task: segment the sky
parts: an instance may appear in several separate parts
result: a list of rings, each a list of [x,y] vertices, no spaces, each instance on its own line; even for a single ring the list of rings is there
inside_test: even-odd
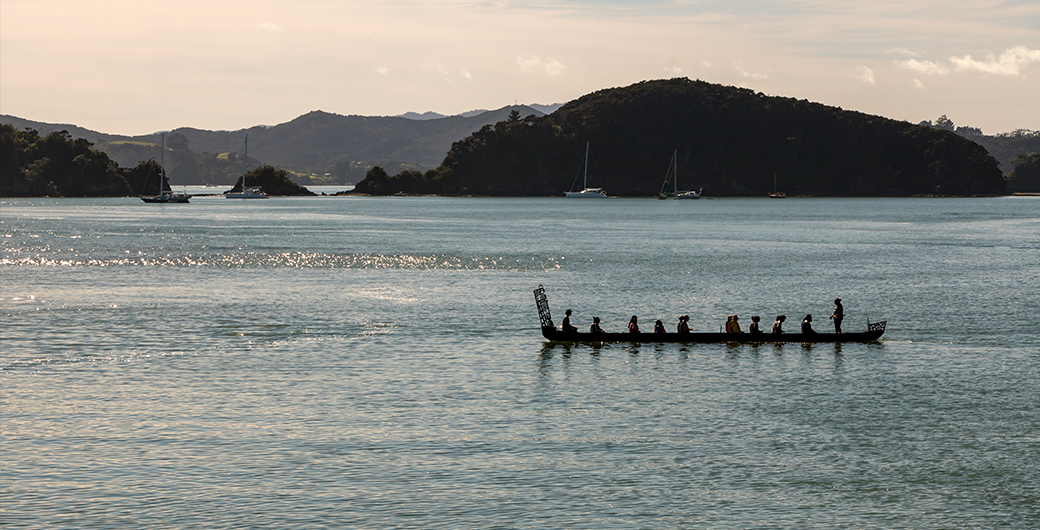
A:
[[[747,88],[769,95],[792,97],[915,123],[946,115],[958,126],[979,127],[987,134],[1040,128],[1040,0],[874,0],[870,1],[658,0],[427,1],[277,0],[1,0],[0,5],[0,113],[43,122],[73,124],[111,134],[139,135],[181,127],[226,130],[283,123],[315,109],[343,115],[385,116],[430,111],[448,115],[515,104],[561,104],[595,91],[648,80],[682,77]]]

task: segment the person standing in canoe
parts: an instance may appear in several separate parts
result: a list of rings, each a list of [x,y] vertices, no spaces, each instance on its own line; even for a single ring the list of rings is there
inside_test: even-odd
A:
[[[835,306],[833,314],[829,318],[834,321],[835,333],[842,333],[841,329],[841,325],[844,315],[843,307],[840,298],[836,298],[834,301]]]
[[[638,321],[637,316],[633,315],[630,320],[628,325],[628,329],[629,333],[640,333],[639,328],[637,322]]]

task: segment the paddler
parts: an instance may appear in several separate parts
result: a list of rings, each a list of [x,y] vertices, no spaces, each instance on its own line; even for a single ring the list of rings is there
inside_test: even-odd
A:
[[[577,332],[577,328],[570,324],[570,317],[572,313],[572,309],[567,309],[565,312],[565,316],[562,323],[562,331],[566,333]]]
[[[589,332],[593,334],[600,334],[604,333],[600,326],[600,317],[595,316],[591,325],[590,326]]]

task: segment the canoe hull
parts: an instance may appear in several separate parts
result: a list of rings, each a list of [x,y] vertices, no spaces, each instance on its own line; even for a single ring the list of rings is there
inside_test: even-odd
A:
[[[830,333],[785,333],[781,334],[761,333],[757,334],[741,333],[596,333],[565,332],[554,325],[543,285],[539,285],[534,294],[543,337],[554,342],[565,342],[602,343],[606,342],[625,343],[805,343],[877,342],[883,334],[887,325],[887,321],[868,323],[866,332],[840,333]]]
[[[754,334],[742,333],[691,333],[687,334],[669,333],[658,334],[652,333],[607,333],[597,334],[572,332],[566,333],[556,328],[542,327],[542,333],[545,338],[554,342],[574,342],[591,343],[610,342],[619,343],[623,342],[632,343],[827,343],[850,342],[877,342],[883,334],[884,330],[838,334],[834,333],[819,333],[813,334],[787,333],[776,335],[769,333]]]

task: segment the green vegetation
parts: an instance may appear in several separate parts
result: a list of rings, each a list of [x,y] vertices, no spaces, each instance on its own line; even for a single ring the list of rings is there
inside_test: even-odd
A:
[[[129,169],[122,169],[104,153],[93,149],[91,143],[82,139],[73,139],[66,131],[54,132],[42,137],[34,130],[17,131],[12,125],[0,125],[0,197],[31,197],[42,196],[65,197],[87,197],[153,195],[158,194],[162,167],[155,159],[144,161]],[[250,186],[261,185],[270,195],[315,195],[311,191],[291,181],[287,171],[266,165],[247,173],[246,178]],[[192,152],[187,149],[187,143],[171,135],[173,140],[165,156],[167,164],[192,163]],[[159,155],[159,145],[142,143],[134,147],[154,149]],[[169,179],[164,175],[162,179],[163,189],[170,192]],[[241,170],[235,190],[241,187]],[[241,167],[241,158],[236,163]]]
[[[1018,155],[1040,152],[1040,132],[1027,129],[1019,129],[994,135],[984,135],[980,128],[966,126],[957,126],[945,115],[941,115],[934,123],[926,120],[921,122],[920,125],[954,132],[959,135],[982,145],[999,162],[1002,173],[1009,174],[1013,167],[1013,162]]]
[[[1033,153],[1031,154],[1020,154],[1013,161],[1014,170],[1010,173],[1009,189],[1014,192],[1040,192],[1040,153]]]
[[[419,121],[396,117],[345,116],[316,111],[305,114],[289,122],[269,127],[258,126],[236,131],[210,131],[185,127],[166,134],[166,149],[177,151],[188,148],[187,143],[181,148],[174,141],[179,135],[189,141],[194,155],[167,153],[167,168],[171,181],[177,184],[203,184],[230,185],[242,174],[241,154],[246,133],[249,137],[249,168],[259,167],[261,161],[289,170],[291,179],[301,184],[351,184],[363,179],[369,169],[377,165],[395,174],[408,169],[425,171],[438,165],[453,142],[470,134],[482,126],[504,120],[511,110],[542,115],[538,110],[523,105],[484,112],[471,116],[453,116],[440,119]],[[45,132],[69,130],[77,137],[96,142],[95,149],[105,152],[121,166],[128,167],[151,158],[159,159],[160,133],[130,137],[105,134],[69,125],[47,124],[4,115],[0,119],[21,129],[28,127]]]
[[[171,181],[181,185],[230,185],[240,177],[243,171],[243,163],[242,156],[232,152],[215,154],[207,153],[197,153],[190,149],[189,140],[184,134],[176,133],[167,134],[165,160],[167,174]],[[121,165],[131,165],[140,160],[159,160],[162,153],[160,144],[143,141],[114,141],[99,144],[96,149],[105,151],[110,157]],[[261,163],[250,157],[246,165],[250,167],[257,167]]]
[[[312,195],[316,194],[290,180],[290,173],[283,169],[279,169],[269,165],[264,165],[245,174],[246,183],[248,187],[260,186],[270,195],[294,196],[307,195]],[[242,178],[240,177],[235,183],[233,188],[226,192],[242,192]]]
[[[10,197],[25,196],[66,196],[85,197],[124,196],[134,194],[125,173],[104,153],[91,149],[91,143],[81,139],[75,140],[65,131],[51,133],[42,137],[34,130],[19,131],[9,124],[0,125],[0,196]],[[136,168],[127,172],[140,171]]]
[[[148,142],[130,141],[112,141],[107,145],[124,146],[129,145],[136,146],[140,146],[152,148],[158,148],[159,146],[153,143]]]
[[[791,194],[843,196],[902,195],[989,195],[1006,193],[1007,185],[995,161],[982,146],[951,132],[790,98],[770,97],[750,90],[685,79],[647,81],[623,88],[602,90],[570,102],[549,116],[522,118],[516,113],[453,144],[441,166],[424,174],[408,170],[391,177],[375,167],[354,191],[374,194],[415,193],[502,195],[558,195],[571,188],[586,142],[590,142],[590,185],[606,188],[613,195],[649,196],[657,193],[673,150],[679,150],[679,185],[705,189],[705,194],[762,196],[771,191],[775,173],[779,189]]]

